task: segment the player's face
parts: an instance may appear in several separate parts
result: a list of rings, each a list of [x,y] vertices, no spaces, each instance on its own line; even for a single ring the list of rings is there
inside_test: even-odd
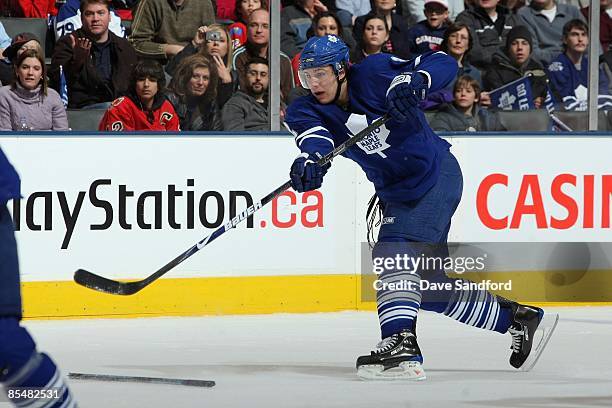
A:
[[[261,7],[261,3],[260,0],[242,0],[240,4],[241,14],[245,20],[246,18],[247,20],[248,16],[252,13],[252,11]]]
[[[194,69],[190,80],[188,84],[188,91],[191,96],[202,96],[206,93],[210,80],[210,72],[208,68],[200,67]]]
[[[311,68],[302,71],[301,77],[305,82],[305,84],[319,103],[324,104],[331,103],[335,97],[338,85],[339,85],[333,70],[331,66],[327,66],[323,67]]]
[[[443,6],[444,5],[433,3],[429,3],[425,8],[424,13],[428,22],[431,27],[436,28],[440,27],[448,18],[448,9]]]
[[[337,35],[339,34],[338,27],[334,18],[332,17],[324,17],[319,20],[316,29],[315,35],[319,37],[326,35],[331,35],[329,34]]]
[[[567,49],[576,52],[581,53],[585,52],[589,42],[587,33],[585,31],[578,28],[572,28],[565,38],[564,37],[564,42],[567,47]]]
[[[247,36],[248,42],[257,45],[267,45],[269,42],[269,14],[264,10],[259,10],[253,12],[250,16],[247,31]]]
[[[84,31],[95,36],[100,36],[107,32],[110,21],[110,14],[108,9],[106,6],[99,4],[89,4],[84,10],[81,16],[82,22],[82,27]]]
[[[149,102],[153,100],[158,91],[158,84],[156,79],[147,77],[137,80],[136,83],[135,88],[137,96],[138,96],[143,104],[147,104]]]
[[[268,74],[268,66],[264,64],[249,64],[247,72],[247,80],[252,93],[254,95],[258,96],[264,93],[268,88],[269,79]]]
[[[227,36],[225,32],[218,32],[220,36],[219,40],[206,41],[206,45],[208,50],[211,55],[217,55],[223,58],[227,55],[228,51],[228,43]]]
[[[387,41],[388,37],[384,21],[376,18],[374,18],[367,21],[364,28],[364,32],[363,36],[364,44],[371,46],[369,47],[377,48],[381,47]]]
[[[463,28],[449,35],[448,40],[448,52],[456,58],[460,58],[466,53],[469,45],[469,34],[467,28]]]
[[[477,99],[475,91],[472,86],[463,86],[454,93],[455,103],[459,108],[466,109],[471,108],[477,101]]]
[[[526,39],[518,38],[511,42],[510,48],[510,52],[511,56],[517,64],[522,65],[529,58],[530,52],[530,47],[529,43]]]

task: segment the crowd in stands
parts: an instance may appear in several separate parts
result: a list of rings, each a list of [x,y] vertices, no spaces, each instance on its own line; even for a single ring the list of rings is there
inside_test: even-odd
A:
[[[69,130],[66,110],[96,109],[103,112],[98,128],[105,131],[264,131],[269,129],[268,90],[278,86],[281,98],[281,122],[286,104],[310,92],[302,87],[298,73],[300,52],[310,36],[337,35],[349,45],[351,63],[359,63],[372,54],[388,53],[402,59],[415,58],[426,52],[444,51],[458,61],[458,76],[444,89],[429,94],[422,104],[434,129],[450,131],[506,131],[498,116],[500,110],[515,109],[585,111],[588,92],[589,1],[582,0],[367,0],[281,0],[281,32],[280,77],[276,84],[269,81],[270,12],[267,0],[4,0],[0,17],[46,19],[49,28],[46,40],[28,31],[8,34],[0,22],[0,123],[0,130]],[[612,108],[612,0],[600,0],[599,65],[599,87],[600,109]]]

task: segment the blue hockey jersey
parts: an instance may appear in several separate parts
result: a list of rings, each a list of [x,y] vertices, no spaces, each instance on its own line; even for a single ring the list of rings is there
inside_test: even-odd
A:
[[[393,78],[402,73],[416,71],[424,72],[431,79],[430,93],[443,88],[456,77],[457,62],[442,52],[424,54],[410,61],[403,60],[389,54],[376,54],[368,57],[360,64],[349,67],[348,75],[349,107],[346,111],[336,104],[321,104],[311,95],[298,98],[288,107],[285,118],[285,125],[295,137],[298,146],[302,152],[326,154],[387,112],[386,93]],[[404,202],[420,198],[436,183],[441,155],[451,145],[437,136],[429,126],[422,111],[415,109],[416,115],[412,120],[401,123],[391,120],[342,154],[359,164],[375,187],[378,196],[384,201]]]
[[[20,181],[19,176],[1,149],[0,150],[0,205],[5,205],[8,200],[20,198]]]

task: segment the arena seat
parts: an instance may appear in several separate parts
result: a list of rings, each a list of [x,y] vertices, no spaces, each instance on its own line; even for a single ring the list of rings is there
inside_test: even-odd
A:
[[[553,113],[556,117],[574,131],[584,131],[588,130],[588,116],[587,112],[565,111],[560,111]],[[609,118],[605,111],[598,111],[598,131],[604,131],[611,130],[612,128],[609,124],[609,120],[612,119],[612,116]]]
[[[547,111],[544,109],[536,109],[538,110],[518,111],[498,111],[501,124],[509,131],[546,131],[550,129],[550,118]]]
[[[67,112],[69,127],[74,131],[97,131],[99,123],[102,117],[106,111],[105,109],[92,109],[88,110],[68,109]]]
[[[4,17],[0,17],[0,21],[4,27],[8,35],[12,38],[18,34],[24,32],[30,32],[36,35],[36,36],[40,41],[44,49],[45,48],[48,27],[46,19],[38,18],[24,18]]]

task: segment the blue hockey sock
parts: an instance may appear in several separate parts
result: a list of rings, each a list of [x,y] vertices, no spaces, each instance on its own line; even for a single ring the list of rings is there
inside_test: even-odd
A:
[[[510,311],[502,306],[498,300],[498,297],[484,290],[470,289],[456,290],[443,313],[453,319],[465,324],[484,329],[505,333],[513,320]]]
[[[68,387],[57,367],[48,355],[36,351],[35,343],[25,328],[21,327],[17,319],[13,318],[0,318],[0,381],[9,400],[18,406],[35,406],[39,408],[73,408],[77,407]]]

